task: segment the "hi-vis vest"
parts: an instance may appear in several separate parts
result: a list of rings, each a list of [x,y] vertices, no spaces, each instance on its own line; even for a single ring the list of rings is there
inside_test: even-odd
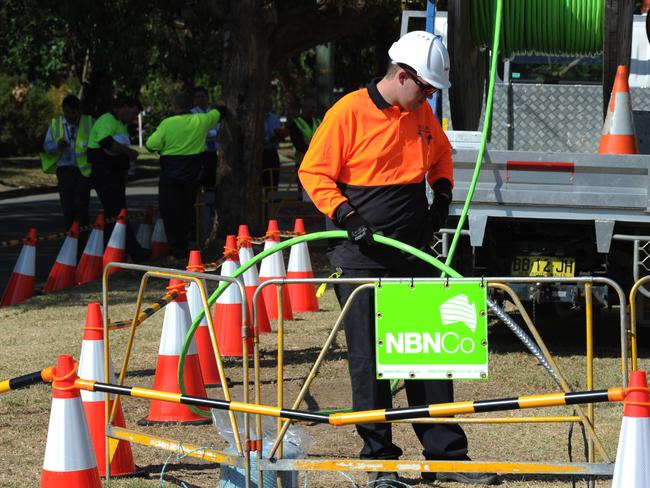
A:
[[[304,137],[306,142],[309,143],[311,140],[316,130],[320,124],[321,120],[317,118],[313,118],[311,127],[302,117],[295,117],[294,121],[296,125]]]
[[[75,157],[76,163],[82,175],[88,177],[91,172],[91,167],[87,161],[87,149],[89,136],[93,118],[89,115],[81,115],[75,142]],[[40,153],[40,157],[42,165],[42,170],[46,173],[54,173],[56,170],[56,165],[62,154],[63,150],[53,154]],[[53,141],[57,142],[64,137],[64,119],[62,115],[51,120],[51,129]]]

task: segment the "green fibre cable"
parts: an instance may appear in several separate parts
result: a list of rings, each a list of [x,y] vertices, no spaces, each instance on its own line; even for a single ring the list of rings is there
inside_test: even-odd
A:
[[[448,267],[452,261],[462,230],[464,226],[480,172],[484,154],[487,143],[487,137],[491,120],[498,53],[498,45],[500,37],[503,0],[497,0],[495,16],[495,23],[490,73],[490,77],[482,137],[474,171],[465,202],[450,246],[445,264]],[[442,278],[447,274],[443,269]]]
[[[240,267],[233,273],[232,277],[236,278],[266,257],[274,253],[296,244],[314,240],[339,238],[348,239],[347,231],[328,231],[308,234],[290,239],[260,253]],[[396,240],[375,234],[373,237],[376,242],[389,246],[413,255],[426,262],[452,277],[461,277],[461,275],[432,256],[409,245]],[[205,313],[202,309],[194,320],[185,338],[180,355],[178,373],[178,381],[181,393],[186,394],[184,378],[184,364],[191,341]],[[208,304],[211,306],[231,282],[222,282],[208,299]],[[191,405],[187,407],[197,414],[208,418],[210,414]]]

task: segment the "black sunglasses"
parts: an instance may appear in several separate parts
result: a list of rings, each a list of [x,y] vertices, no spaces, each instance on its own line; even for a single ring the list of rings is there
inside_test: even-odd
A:
[[[434,94],[438,89],[431,85],[422,82],[417,76],[417,75],[408,69],[401,65],[400,66],[414,82],[423,93],[427,96]]]

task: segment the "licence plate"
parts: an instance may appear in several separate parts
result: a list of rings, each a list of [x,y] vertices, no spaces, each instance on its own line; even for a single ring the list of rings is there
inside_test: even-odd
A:
[[[512,276],[550,277],[573,277],[575,272],[575,259],[564,257],[532,256],[517,256],[512,260],[511,272]]]

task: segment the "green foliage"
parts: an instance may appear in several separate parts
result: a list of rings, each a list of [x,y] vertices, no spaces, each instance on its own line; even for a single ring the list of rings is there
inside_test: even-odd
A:
[[[27,83],[24,78],[0,74],[0,156],[13,155],[34,154],[40,150],[48,122],[55,114],[58,108],[54,100],[57,97],[41,85]]]

